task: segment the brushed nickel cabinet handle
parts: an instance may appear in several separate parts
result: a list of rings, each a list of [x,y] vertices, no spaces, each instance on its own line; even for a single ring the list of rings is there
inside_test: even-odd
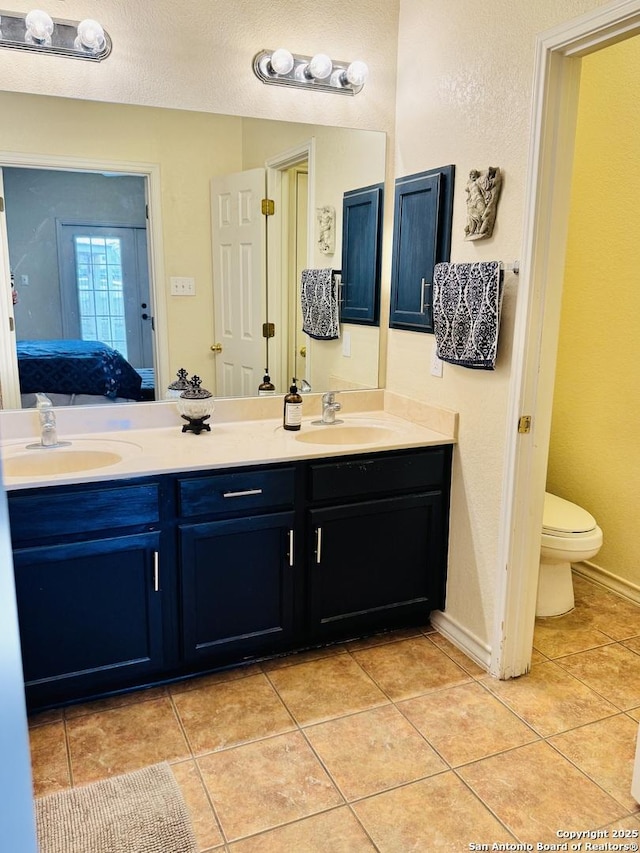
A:
[[[263,489],[251,489],[247,490],[228,492],[224,492],[223,495],[224,498],[229,498],[249,496],[262,494]]]
[[[321,559],[322,537],[322,528],[318,527],[316,530],[316,563],[320,565]]]
[[[158,551],[154,551],[154,591],[157,592],[159,591],[159,555]]]
[[[294,530],[290,528],[289,533],[289,566],[293,568],[294,562]]]

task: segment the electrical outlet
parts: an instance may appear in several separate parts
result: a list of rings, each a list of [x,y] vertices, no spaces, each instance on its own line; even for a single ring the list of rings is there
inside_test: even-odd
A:
[[[29,286],[29,276],[25,274],[20,275],[20,282],[21,286]]]
[[[434,342],[432,347],[430,372],[433,376],[441,378],[443,375],[443,361],[437,357],[437,346],[435,342]]]
[[[180,296],[195,296],[195,279],[191,277],[170,277],[170,289],[171,295]]]
[[[343,357],[351,357],[351,336],[350,332],[344,331],[342,336],[342,353]]]

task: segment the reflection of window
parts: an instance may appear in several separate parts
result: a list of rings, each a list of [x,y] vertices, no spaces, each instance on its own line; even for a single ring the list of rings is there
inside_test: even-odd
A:
[[[101,341],[116,349],[127,359],[127,349],[123,291],[123,280],[121,256],[121,242],[119,238],[109,238],[82,236],[75,236],[74,241],[76,268],[76,285],[78,298],[80,321],[80,332],[82,340],[92,340]]]

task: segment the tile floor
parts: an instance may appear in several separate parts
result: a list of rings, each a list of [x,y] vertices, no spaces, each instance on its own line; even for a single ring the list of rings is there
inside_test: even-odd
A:
[[[532,673],[505,683],[492,678],[431,629],[398,632],[125,696],[41,714],[30,721],[35,794],[49,793],[165,760],[169,761],[192,815],[200,850],[223,853],[396,853],[469,850],[496,843],[560,844],[557,831],[608,830],[640,831],[640,808],[629,795],[640,708],[640,607],[576,576],[576,609],[571,615],[537,622]]]

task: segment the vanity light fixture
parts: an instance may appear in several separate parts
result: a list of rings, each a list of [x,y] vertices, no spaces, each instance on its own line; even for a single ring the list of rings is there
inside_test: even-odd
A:
[[[98,22],[92,19],[76,22],[51,18],[46,11],[35,9],[26,14],[0,11],[0,47],[21,50],[26,50],[88,60],[99,61],[106,58],[110,54],[112,47],[111,39]]]
[[[350,95],[360,92],[368,77],[368,66],[362,61],[345,62],[332,60],[328,55],[321,53],[312,56],[294,55],[283,47],[274,51],[262,50],[254,57],[253,64],[254,73],[263,83],[276,84]]]

